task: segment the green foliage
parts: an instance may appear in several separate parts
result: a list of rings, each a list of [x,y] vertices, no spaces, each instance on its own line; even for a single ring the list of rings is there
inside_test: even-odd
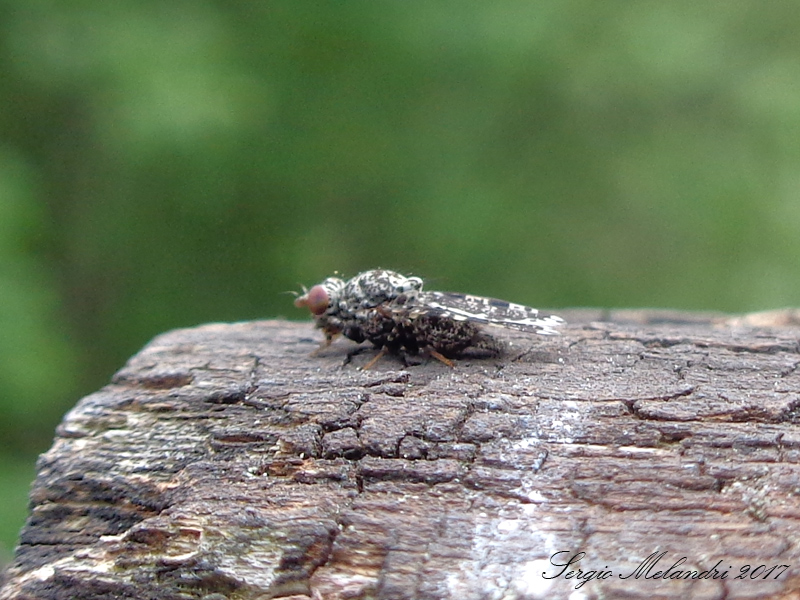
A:
[[[29,451],[47,441],[40,428],[42,420],[54,421],[64,409],[64,395],[75,392],[75,362],[73,352],[67,342],[58,303],[58,291],[55,279],[49,266],[36,256],[35,247],[41,232],[42,208],[37,200],[32,173],[10,153],[0,152],[0,330],[0,413],[0,452],[20,447]],[[31,436],[31,431],[39,430],[40,435]]]
[[[0,482],[2,482],[0,500],[0,571],[12,557],[13,544],[17,541],[20,528],[25,520],[27,511],[27,494],[35,475],[34,462],[24,455],[11,455],[5,454],[0,462]]]
[[[209,321],[286,316],[305,319],[281,292],[316,282],[336,269],[347,275],[378,265],[426,276],[439,288],[487,294],[535,305],[652,306],[743,311],[798,304],[800,113],[800,8],[792,2],[510,2],[189,3],[4,0],[0,4],[0,396],[0,435],[10,447],[44,450],[60,415],[82,394],[96,388],[150,337],[166,329]]]

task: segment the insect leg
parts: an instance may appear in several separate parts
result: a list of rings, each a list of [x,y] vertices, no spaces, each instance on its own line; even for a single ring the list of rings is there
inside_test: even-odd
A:
[[[332,343],[334,339],[339,333],[326,333],[326,338],[321,342],[320,346],[310,353],[310,356],[314,357],[319,355],[319,353],[328,348]]]
[[[384,345],[380,350],[375,357],[370,360],[365,366],[361,367],[361,370],[368,370],[378,362],[388,351]]]
[[[429,349],[428,351],[430,355],[449,367],[454,368],[454,363],[443,355],[437,351],[433,349]]]

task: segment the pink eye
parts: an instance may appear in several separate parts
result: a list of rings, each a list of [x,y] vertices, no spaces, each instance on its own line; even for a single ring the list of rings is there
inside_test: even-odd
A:
[[[296,307],[306,307],[315,315],[320,315],[328,309],[330,300],[326,289],[321,285],[315,285],[305,294],[297,298],[294,303]]]

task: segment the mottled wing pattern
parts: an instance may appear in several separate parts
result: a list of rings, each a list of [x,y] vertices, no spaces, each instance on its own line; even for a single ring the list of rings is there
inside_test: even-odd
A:
[[[564,320],[557,316],[540,314],[538,310],[527,306],[496,299],[457,293],[421,291],[415,299],[413,312],[417,314],[436,314],[457,320],[496,325],[516,330],[544,335],[558,335],[557,327],[564,324]]]

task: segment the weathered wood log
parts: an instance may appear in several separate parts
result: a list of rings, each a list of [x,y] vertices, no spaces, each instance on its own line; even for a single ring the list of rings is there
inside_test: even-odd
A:
[[[433,359],[409,365],[387,356],[368,371],[358,370],[374,353],[345,358],[353,344],[342,339],[316,356],[308,356],[319,342],[310,324],[278,321],[207,325],[160,335],[118,372],[110,385],[82,400],[64,419],[51,449],[40,458],[30,512],[14,561],[5,574],[0,599],[123,598],[151,599],[346,598],[482,599],[487,598],[800,598],[800,365],[798,313],[784,312],[745,318],[646,311],[565,311],[569,325],[558,339],[498,331],[509,347],[500,359],[459,359],[453,369]]]

